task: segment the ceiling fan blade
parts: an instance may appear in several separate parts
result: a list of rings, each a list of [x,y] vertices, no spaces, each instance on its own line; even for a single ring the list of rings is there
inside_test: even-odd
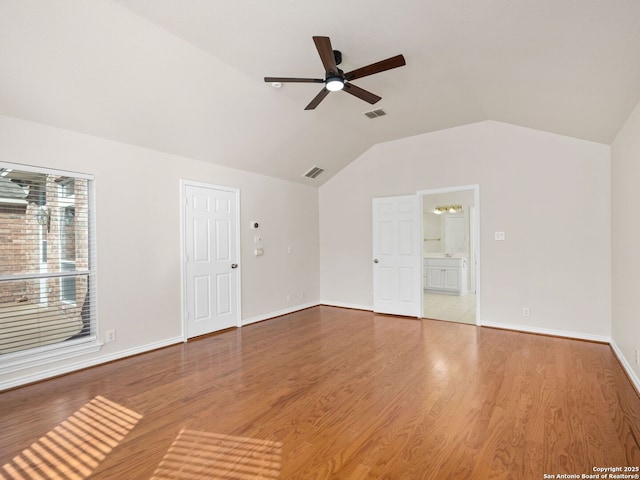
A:
[[[305,108],[305,110],[312,110],[316,108],[319,104],[330,92],[327,88],[323,88],[319,93]]]
[[[402,54],[386,59],[352,71],[345,74],[345,79],[349,81],[367,76],[384,71],[406,65],[406,62]]]
[[[322,62],[326,73],[332,72],[334,75],[338,73],[338,69],[329,37],[318,36],[314,36],[313,39]]]
[[[361,99],[371,104],[375,104],[382,98],[370,92],[350,83],[345,83],[343,88],[343,92],[344,91]]]
[[[311,83],[324,83],[323,79],[300,78],[280,77],[264,77],[264,81],[268,83],[279,82],[283,83],[286,82]]]

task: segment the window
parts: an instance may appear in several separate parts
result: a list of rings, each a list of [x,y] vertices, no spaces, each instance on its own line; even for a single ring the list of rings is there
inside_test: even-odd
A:
[[[63,352],[68,358],[70,349],[84,354],[82,346],[96,347],[95,283],[95,267],[92,196],[93,180],[91,176],[0,163],[0,373],[8,366],[28,362],[32,367],[34,355],[44,361]]]
[[[67,177],[63,177],[55,181],[59,184],[60,190],[60,198],[67,198],[72,197],[75,193],[75,182],[74,178]]]

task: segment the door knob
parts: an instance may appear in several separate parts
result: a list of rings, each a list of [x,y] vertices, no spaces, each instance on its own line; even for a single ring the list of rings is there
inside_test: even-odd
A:
[[[238,264],[234,263],[232,265],[231,263],[231,268],[234,269],[238,267]]]
[[[377,264],[378,262],[379,264],[379,260],[378,259],[374,259],[373,262]]]

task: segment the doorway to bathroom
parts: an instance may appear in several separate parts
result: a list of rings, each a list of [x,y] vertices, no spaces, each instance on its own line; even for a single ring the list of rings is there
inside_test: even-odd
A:
[[[421,310],[423,318],[442,320],[476,325],[480,325],[479,262],[479,185],[472,185],[419,191],[422,226],[422,306]]]

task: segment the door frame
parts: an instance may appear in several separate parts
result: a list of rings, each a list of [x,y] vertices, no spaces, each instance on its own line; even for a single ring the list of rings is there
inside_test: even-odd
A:
[[[235,246],[237,253],[237,262],[239,266],[236,276],[237,302],[236,308],[237,312],[236,327],[242,327],[241,294],[241,272],[242,268],[241,251],[241,239],[240,235],[241,231],[240,218],[240,190],[237,188],[211,184],[192,180],[180,179],[179,205],[180,215],[180,256],[181,270],[180,274],[181,288],[181,335],[183,342],[188,342],[187,325],[188,318],[187,311],[187,296],[186,291],[187,287],[186,278],[186,235],[185,194],[187,186],[191,186],[233,193],[235,198],[236,206],[236,210],[235,221],[236,225],[235,238]]]
[[[470,226],[470,232],[473,228],[474,245],[472,246],[475,256],[475,275],[474,275],[476,291],[476,325],[481,327],[481,302],[480,261],[481,257],[480,232],[480,214],[481,216],[479,184],[468,185],[438,188],[434,189],[420,190],[416,192],[420,200],[420,223],[421,229],[420,234],[422,239],[424,228],[424,196],[438,194],[473,190],[474,194],[475,224]],[[420,271],[422,272],[419,286],[420,290],[420,318],[424,318],[424,284],[424,262],[421,257]]]

